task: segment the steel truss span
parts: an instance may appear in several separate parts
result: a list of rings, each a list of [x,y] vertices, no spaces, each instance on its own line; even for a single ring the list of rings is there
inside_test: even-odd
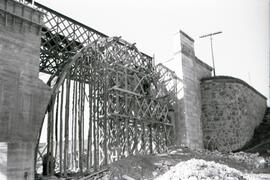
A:
[[[95,41],[100,38],[104,38],[108,37],[108,36],[87,26],[61,14],[47,7],[35,2],[36,8],[45,14],[44,19],[44,24],[42,29],[41,46],[40,67],[40,71],[45,73],[54,74],[59,73],[65,64],[67,60],[73,56],[83,47]],[[143,53],[140,54],[150,61],[153,58]],[[124,45],[119,42],[119,45]]]

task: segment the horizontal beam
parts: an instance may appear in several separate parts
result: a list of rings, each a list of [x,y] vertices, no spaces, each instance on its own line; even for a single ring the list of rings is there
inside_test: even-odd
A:
[[[110,90],[115,90],[130,94],[137,96],[142,97],[143,95],[137,93],[124,89],[119,88],[115,86],[109,89]]]
[[[222,31],[218,31],[220,32],[211,33],[206,35],[200,36],[200,38],[203,38],[215,35],[222,33]]]

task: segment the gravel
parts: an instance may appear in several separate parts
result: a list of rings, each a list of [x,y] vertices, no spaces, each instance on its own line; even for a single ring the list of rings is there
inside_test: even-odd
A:
[[[231,180],[243,180],[247,179],[243,173],[233,168],[231,168],[226,165],[221,164],[213,162],[214,161],[207,161],[200,159],[189,159],[191,160],[181,162],[174,166],[168,171],[164,174],[156,178],[156,180],[209,180],[218,180],[222,179]]]

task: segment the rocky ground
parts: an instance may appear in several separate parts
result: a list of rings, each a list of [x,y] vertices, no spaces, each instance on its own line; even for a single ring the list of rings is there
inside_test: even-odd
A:
[[[168,180],[166,179],[179,180],[270,180],[270,157],[266,156],[265,157],[259,156],[259,154],[239,152],[235,153],[229,153],[225,154],[217,151],[211,152],[207,150],[193,151],[187,148],[176,147],[172,147],[167,153],[151,155],[144,155],[132,156],[125,158],[113,163],[108,167],[97,173],[81,178],[72,177],[67,179],[74,179],[87,180],[91,179],[114,180],[128,180],[147,179]],[[41,179],[50,179],[49,177]]]
[[[206,150],[198,151],[193,151],[186,148],[181,148],[173,147],[168,153],[153,155],[132,156],[121,160],[110,165],[109,170],[100,178],[105,180],[110,179],[124,179],[128,180],[141,179],[151,179],[164,180],[168,179],[191,180],[198,180],[202,179],[209,180],[217,180],[221,179],[236,180],[251,180],[270,179],[270,158],[266,157],[262,157],[257,154],[246,153],[242,152],[224,154],[217,151],[211,152]]]

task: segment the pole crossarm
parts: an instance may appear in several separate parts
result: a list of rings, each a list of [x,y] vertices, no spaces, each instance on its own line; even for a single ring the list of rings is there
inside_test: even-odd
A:
[[[213,36],[215,35],[220,34],[223,32],[221,31],[213,33],[212,33],[200,36],[200,38],[204,38],[209,37],[210,38],[211,52],[212,57],[213,71],[213,75],[216,76],[216,71],[214,58],[213,45]]]
[[[222,31],[217,32],[213,33],[212,33],[200,36],[200,38],[203,38],[216,35],[222,33]]]

